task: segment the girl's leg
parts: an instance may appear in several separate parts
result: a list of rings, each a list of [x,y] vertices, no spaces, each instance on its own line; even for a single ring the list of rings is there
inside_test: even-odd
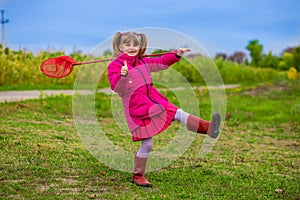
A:
[[[204,120],[200,118],[185,112],[183,110],[179,109],[178,109],[175,114],[174,119],[186,125],[189,130],[194,132],[206,134],[213,138],[217,138],[217,137],[219,133],[219,128],[221,120],[219,113],[213,113],[212,118],[210,122]]]
[[[179,110],[178,108],[174,117],[175,120],[179,121],[185,125],[187,125],[188,118],[190,114],[188,113],[187,113],[181,109],[179,107]]]
[[[148,187],[152,187],[151,183],[145,178],[145,172],[147,160],[152,149],[153,145],[152,138],[148,138],[143,140],[142,139],[142,144],[140,148],[136,154],[134,160],[134,174],[132,178],[132,182],[140,186]]]
[[[142,139],[142,144],[136,155],[137,157],[144,158],[148,158],[151,151],[153,147],[153,143],[152,138],[147,138],[143,140]]]

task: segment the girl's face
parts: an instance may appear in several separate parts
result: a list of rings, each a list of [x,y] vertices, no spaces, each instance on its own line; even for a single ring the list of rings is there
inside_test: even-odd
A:
[[[130,56],[134,56],[138,55],[138,54],[140,47],[138,44],[134,44],[134,42],[132,41],[128,43],[124,43],[120,44],[120,45],[119,49],[124,53]]]

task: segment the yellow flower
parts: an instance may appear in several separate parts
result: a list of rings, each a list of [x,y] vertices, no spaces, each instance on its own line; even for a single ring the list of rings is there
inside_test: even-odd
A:
[[[297,72],[296,68],[292,67],[291,67],[287,73],[288,75],[289,80],[298,80],[296,79],[300,78],[300,74]]]

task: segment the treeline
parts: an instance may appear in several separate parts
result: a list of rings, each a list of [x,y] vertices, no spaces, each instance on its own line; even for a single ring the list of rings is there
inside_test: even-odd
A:
[[[267,54],[262,54],[262,46],[257,39],[249,42],[247,48],[250,52],[251,61],[246,59],[246,53],[241,52],[237,52],[230,56],[221,53],[216,55],[215,59],[208,61],[200,56],[192,59],[193,64],[200,66],[212,65],[216,65],[225,83],[263,82],[276,80],[289,79],[293,80],[300,79],[300,46],[286,48],[283,52],[281,56],[274,56],[271,52]],[[35,54],[29,51],[23,50],[12,50],[8,48],[4,50],[0,47],[0,86],[21,85],[33,85],[35,88],[38,84],[42,87],[52,85],[67,85],[72,88],[79,67],[75,67],[73,72],[67,77],[59,79],[50,78],[41,73],[40,66],[43,61],[49,58],[65,55],[65,51],[50,52],[52,51],[41,51]],[[202,78],[188,60],[184,60],[172,66],[185,77],[189,82],[196,84],[205,84]],[[86,54],[79,51],[68,54],[78,62],[96,59],[100,59],[109,57],[111,52],[106,51],[103,56],[96,57]],[[107,78],[105,73],[101,79],[100,87],[107,87],[108,83]],[[206,69],[202,68],[202,72],[206,74]],[[106,63],[100,63],[105,67]],[[168,73],[168,69],[166,71],[161,73]],[[89,77],[90,73],[85,76]],[[96,71],[92,73],[98,73]]]
[[[268,54],[263,54],[263,45],[258,41],[260,40],[254,39],[256,40],[251,40],[246,47],[246,48],[249,52],[249,53],[251,60],[249,61],[246,57],[246,53],[242,52],[243,51],[238,51],[233,54],[229,56],[223,53],[217,53],[215,58],[219,59],[219,58],[228,60],[234,62],[239,63],[243,63],[250,66],[262,68],[271,68],[279,70],[288,70],[291,68],[295,68],[299,73],[300,69],[300,46],[292,47],[288,47],[284,49],[280,55],[280,56],[273,55],[271,50]]]

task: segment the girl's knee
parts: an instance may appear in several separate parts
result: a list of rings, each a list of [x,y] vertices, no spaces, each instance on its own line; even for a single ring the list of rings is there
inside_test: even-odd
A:
[[[142,146],[145,151],[150,152],[153,148],[153,143],[151,138],[150,140],[148,139],[146,140],[144,140],[142,144]]]

